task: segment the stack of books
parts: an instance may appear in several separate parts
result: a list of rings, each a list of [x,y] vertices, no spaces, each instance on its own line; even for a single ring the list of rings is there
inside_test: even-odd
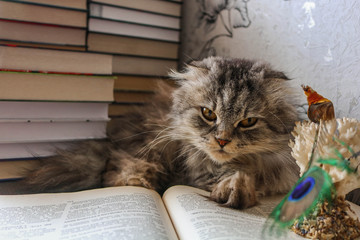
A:
[[[112,55],[88,52],[84,51],[86,44],[86,1],[56,0],[52,1],[38,0],[31,1],[0,1],[0,32],[1,39],[0,52],[0,163],[0,181],[22,178],[25,168],[31,168],[39,158],[53,155],[56,150],[69,147],[74,141],[93,139],[100,139],[106,137],[106,125],[108,121],[108,104],[113,101],[113,91],[114,79],[112,75]],[[52,27],[54,32],[61,33],[55,37],[50,34]]]
[[[53,155],[57,149],[67,148],[77,141],[92,139],[100,139],[106,137],[106,126],[109,118],[120,117],[133,110],[135,106],[143,106],[151,97],[158,82],[165,79],[169,71],[177,68],[180,39],[181,0],[166,1],[150,0],[51,0],[0,0],[0,133],[0,181],[22,178],[24,168],[31,168],[38,159]]]
[[[109,108],[109,114],[112,118],[116,117],[120,117],[130,111],[136,106],[141,106],[149,100],[158,81],[166,78],[169,71],[177,68],[180,39],[181,1],[135,0],[124,0],[120,1],[114,0],[89,0],[89,18],[88,27],[89,31],[87,40],[88,50],[92,52],[113,54],[113,60],[112,64],[113,74],[118,77],[115,81],[115,87],[114,91],[115,101]]]
[[[16,0],[10,1],[0,0],[0,44],[12,44],[24,46],[65,49],[80,50],[84,51],[86,44],[87,16],[86,0],[82,0],[72,1],[68,0],[62,1],[58,0],[52,1],[43,1],[39,0],[29,1],[18,1]]]

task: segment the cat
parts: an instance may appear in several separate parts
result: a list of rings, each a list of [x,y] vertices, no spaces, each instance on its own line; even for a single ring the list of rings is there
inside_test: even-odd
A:
[[[256,205],[258,196],[288,192],[298,178],[299,170],[290,153],[288,142],[298,114],[295,107],[294,96],[287,82],[289,80],[284,73],[274,70],[266,63],[251,60],[217,57],[211,57],[185,65],[183,72],[171,71],[170,76],[178,86],[161,86],[150,106],[113,122],[109,126],[107,139],[86,141],[75,145],[72,150],[60,150],[57,155],[43,160],[38,168],[30,172],[24,181],[25,186],[40,192],[50,192],[73,191],[100,187],[129,185],[146,187],[162,193],[171,185],[184,184],[210,191],[210,199],[228,207],[241,209]]]

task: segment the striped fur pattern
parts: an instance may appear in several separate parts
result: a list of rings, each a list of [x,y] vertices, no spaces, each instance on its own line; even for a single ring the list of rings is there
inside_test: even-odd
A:
[[[161,193],[171,185],[182,184],[198,187],[211,192],[211,199],[226,206],[237,208],[245,208],[256,205],[258,196],[287,192],[298,178],[298,168],[290,153],[288,145],[290,133],[298,116],[293,101],[293,94],[287,84],[287,78],[283,73],[273,70],[269,65],[260,62],[241,59],[230,59],[219,57],[211,57],[200,61],[191,63],[181,72],[174,71],[170,75],[179,85],[173,90],[166,86],[161,87],[156,97],[149,108],[120,119],[109,126],[109,138],[105,141],[92,141],[83,143],[50,159],[45,159],[38,169],[30,173],[25,182],[26,186],[38,191],[72,191],[104,186],[130,185],[141,186],[153,189]]]

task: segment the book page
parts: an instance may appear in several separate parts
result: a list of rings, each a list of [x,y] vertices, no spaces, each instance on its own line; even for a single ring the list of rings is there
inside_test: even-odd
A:
[[[154,191],[138,187],[114,187],[71,193],[42,194],[20,195],[6,195],[0,196],[0,239],[5,240],[30,239],[63,239],[70,240],[77,239],[96,239],[96,240],[107,239],[178,239],[165,208],[159,195]]]
[[[180,239],[189,239],[193,240],[200,239],[238,239],[245,240],[264,239],[262,235],[263,226],[267,217],[273,209],[281,200],[282,196],[268,198],[261,200],[260,204],[252,208],[244,210],[237,210],[223,207],[203,196],[209,196],[208,192],[194,188],[185,186],[176,186],[167,190],[163,197],[164,202]],[[292,232],[286,233],[285,231],[286,239],[305,239]],[[266,239],[279,239],[279,236],[266,236]]]

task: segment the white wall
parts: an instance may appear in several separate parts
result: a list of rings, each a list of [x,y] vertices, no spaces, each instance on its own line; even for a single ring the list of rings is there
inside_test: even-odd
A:
[[[277,69],[284,71],[290,78],[294,79],[292,83],[302,96],[301,84],[308,84],[324,96],[333,101],[337,117],[347,116],[360,119],[360,0],[315,0],[311,1],[295,0],[184,0],[183,12],[182,55],[182,60],[188,62],[191,58],[196,59],[209,55],[240,57],[265,60]],[[207,18],[201,18],[201,13],[206,13]]]

